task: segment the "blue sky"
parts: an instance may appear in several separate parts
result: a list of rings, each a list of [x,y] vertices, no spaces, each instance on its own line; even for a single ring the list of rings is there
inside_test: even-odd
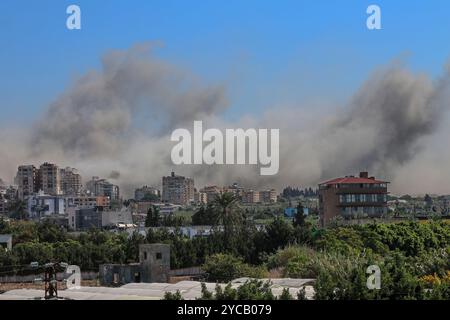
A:
[[[96,0],[42,0],[38,1],[4,0],[0,2],[0,88],[1,124],[23,121],[32,121],[74,79],[88,70],[99,67],[99,57],[108,49],[127,48],[142,41],[160,41],[165,45],[155,51],[158,56],[169,62],[191,70],[207,82],[226,84],[231,105],[227,113],[229,118],[237,117],[242,113],[256,114],[274,105],[300,105],[307,109],[310,102],[341,103],[355,90],[373,69],[397,58],[404,58],[413,71],[428,73],[434,77],[438,76],[450,53],[448,12],[450,12],[450,1],[364,1],[238,0],[152,0],[148,1]],[[366,9],[369,4],[378,4],[382,11],[382,30],[370,31],[366,29]],[[80,5],[82,13],[82,29],[73,31],[66,30],[66,7],[70,4]]]

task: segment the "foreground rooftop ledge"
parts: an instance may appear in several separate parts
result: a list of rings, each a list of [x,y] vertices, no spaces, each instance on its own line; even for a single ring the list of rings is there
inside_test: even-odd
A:
[[[195,281],[182,281],[174,284],[164,283],[132,283],[124,285],[120,287],[81,287],[77,289],[58,290],[59,297],[63,299],[84,300],[158,300],[163,299],[166,292],[176,292],[178,289],[185,300],[192,300],[201,297],[201,282]],[[314,290],[311,285],[316,279],[303,279],[283,278],[271,279],[265,278],[257,280],[266,281],[271,281],[271,288],[274,295],[277,296],[281,295],[284,288],[288,288],[291,295],[295,296],[300,289],[305,287],[306,295],[308,299],[312,299],[314,295]],[[28,300],[43,299],[44,294],[44,290],[32,289],[16,289],[0,294],[0,300]],[[242,277],[231,281],[232,288],[239,287],[251,278]],[[213,292],[218,283],[205,282],[207,289]],[[218,284],[224,288],[228,283]]]

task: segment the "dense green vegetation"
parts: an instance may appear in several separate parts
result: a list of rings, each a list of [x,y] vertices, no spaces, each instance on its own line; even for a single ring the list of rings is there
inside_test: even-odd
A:
[[[149,231],[146,237],[136,233],[131,236],[95,230],[79,234],[70,234],[49,223],[39,224],[22,221],[0,222],[0,233],[10,233],[14,235],[14,249],[10,252],[0,251],[0,273],[23,272],[23,266],[33,261],[44,263],[51,261],[61,261],[79,265],[82,270],[97,270],[100,263],[126,263],[138,260],[138,244],[163,242],[171,245],[171,265],[172,269],[202,265],[208,276],[206,280],[226,282],[239,277],[267,278],[269,274],[295,278],[315,278],[316,299],[450,299],[450,224],[436,220],[421,222],[414,221],[386,224],[375,223],[326,229],[318,229],[303,216],[295,216],[292,222],[281,218],[274,218],[262,228],[257,226],[235,203],[233,198],[225,198],[198,214],[196,219],[210,219],[216,230],[208,237],[187,238],[178,231],[170,232],[164,228]],[[366,286],[367,277],[366,270],[369,265],[378,265],[381,271],[381,290],[369,290]]]
[[[270,287],[271,283],[267,281],[263,281],[255,279],[252,279],[247,281],[237,288],[233,288],[230,283],[223,287],[218,284],[216,286],[214,292],[209,291],[206,287],[204,283],[202,283],[202,296],[197,300],[276,300],[276,297],[274,296]],[[179,290],[175,292],[166,292],[164,299],[167,300],[183,300],[183,296]],[[282,300],[292,300],[293,298],[288,289],[282,291],[282,295],[277,299]]]

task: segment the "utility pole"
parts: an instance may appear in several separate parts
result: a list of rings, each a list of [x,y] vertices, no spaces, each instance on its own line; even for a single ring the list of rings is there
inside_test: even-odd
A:
[[[45,294],[45,298],[46,300],[53,299],[57,299],[58,297],[57,282],[56,275],[55,264],[51,263],[49,263],[44,266],[44,272]]]
[[[43,269],[44,273],[44,287],[45,293],[44,298],[47,300],[51,300],[58,299],[57,273],[59,271],[63,270],[67,268],[68,264],[63,262],[51,263],[46,263],[43,267],[39,267],[37,261],[30,264],[34,268]]]

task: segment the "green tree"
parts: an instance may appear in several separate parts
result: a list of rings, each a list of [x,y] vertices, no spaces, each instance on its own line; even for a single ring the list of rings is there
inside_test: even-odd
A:
[[[277,217],[270,224],[266,226],[266,250],[269,254],[273,252],[280,248],[282,248],[291,243],[294,242],[294,230],[291,224],[286,222],[283,218]]]
[[[238,199],[233,193],[228,192],[224,192],[217,196],[216,197],[213,202],[214,213],[215,215],[215,220],[217,224],[222,224],[224,228],[224,237],[226,247],[231,247],[231,239],[236,226],[242,221],[242,216],[238,209],[237,205]]]
[[[301,202],[302,201],[299,201],[297,207],[297,212],[294,217],[293,222],[294,227],[300,226],[298,227],[304,227],[306,223],[306,221],[304,213],[304,208]]]
[[[182,296],[180,291],[178,289],[175,293],[169,292],[165,292],[164,299],[165,300],[184,300]]]
[[[208,275],[208,279],[211,281],[227,282],[240,277],[244,277],[261,278],[267,275],[266,269],[262,266],[256,267],[243,263],[242,259],[228,254],[219,253],[211,256],[207,258],[205,263],[202,268]]]
[[[9,203],[8,209],[9,215],[10,217],[18,220],[22,220],[27,219],[28,215],[28,214],[25,201],[19,200],[14,200]]]
[[[215,222],[215,218],[213,206],[209,205],[207,207],[203,206],[202,206],[193,214],[192,219],[192,224],[195,225],[213,225]]]
[[[289,289],[290,288],[283,288],[282,293],[279,297],[279,300],[293,300],[293,296],[290,294]]]
[[[148,227],[158,227],[160,224],[160,217],[158,208],[154,207],[150,207],[147,212],[147,214],[145,222],[145,226]]]

